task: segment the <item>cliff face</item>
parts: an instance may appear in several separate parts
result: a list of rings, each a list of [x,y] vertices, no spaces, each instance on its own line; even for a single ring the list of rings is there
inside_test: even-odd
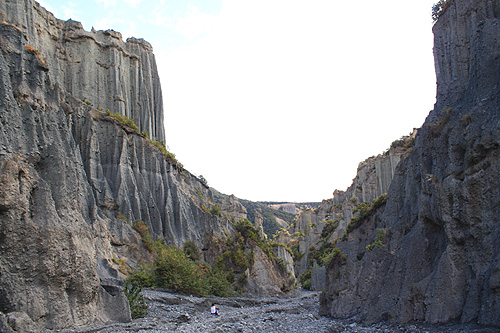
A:
[[[332,199],[324,200],[316,209],[307,209],[299,213],[293,227],[286,232],[282,232],[277,235],[277,240],[288,245],[291,242],[296,244],[300,259],[295,262],[295,272],[298,276],[312,268],[311,277],[312,281],[310,289],[315,290],[323,290],[325,283],[325,270],[322,264],[318,265],[317,261],[311,259],[324,243],[333,242],[343,236],[352,218],[359,214],[357,207],[359,203],[369,203],[387,192],[394,176],[396,167],[399,162],[411,149],[417,132],[415,131],[411,135],[395,141],[389,149],[383,154],[371,157],[359,164],[356,176],[351,186],[345,191],[335,190]],[[324,228],[329,228],[329,232],[323,232]]]
[[[112,31],[84,31],[79,22],[58,20],[32,0],[18,1],[0,0],[0,311],[21,330],[59,329],[101,322],[130,320],[129,304],[119,286],[127,268],[152,259],[152,255],[143,245],[141,237],[132,227],[135,220],[143,221],[155,239],[164,238],[167,243],[182,247],[186,240],[193,240],[203,252],[202,259],[214,263],[209,250],[202,247],[213,239],[226,239],[234,230],[233,221],[246,216],[245,208],[233,197],[226,202],[217,202],[207,185],[185,170],[171,156],[167,156],[156,146],[164,137],[161,90],[151,46],[143,40],[129,39],[124,44],[119,33]],[[262,256],[255,260],[259,267],[248,273],[254,291],[266,294],[266,288],[274,292],[291,288],[294,282],[278,265]],[[133,119],[139,127],[137,131],[112,117],[106,109]],[[139,133],[146,130],[151,138]]]
[[[342,254],[330,261],[327,270],[327,288],[321,297],[321,313],[337,317],[351,317],[370,322],[384,320],[407,322],[415,320],[434,323],[451,321],[472,322],[500,326],[500,250],[498,243],[500,232],[499,160],[500,134],[499,96],[500,82],[500,26],[498,1],[454,0],[434,26],[435,42],[434,50],[438,83],[437,103],[417,135],[414,151],[398,165],[388,193],[387,204],[369,215],[341,241],[336,244]]]
[[[158,141],[165,141],[162,94],[154,56],[151,45],[142,39],[130,38],[123,42],[121,34],[112,30],[86,32],[78,21],[60,21],[34,1],[2,0],[0,6],[1,19],[19,28],[23,33],[21,38],[23,45],[28,45],[39,51],[44,63],[41,68],[45,71],[44,79],[47,86],[57,87],[75,97],[88,101],[97,107],[119,113],[133,119],[142,131],[147,131],[152,138]],[[42,97],[44,91],[40,91],[38,98]],[[25,93],[22,89],[19,93]]]
[[[132,229],[132,221],[143,220],[155,235],[180,247],[187,238],[201,243],[207,235],[223,236],[230,228],[226,220],[217,218],[206,209],[212,198],[210,190],[196,178],[169,160],[147,139],[98,110],[97,106],[132,117],[139,126],[157,140],[164,138],[161,92],[151,49],[146,42],[134,40],[123,43],[114,32],[84,32],[78,22],[60,22],[33,1],[0,1],[0,173],[0,311],[9,314],[26,313],[30,321],[30,329],[52,328],[56,329],[101,321],[130,319],[128,303],[118,288],[121,276],[119,259],[131,266],[151,256],[141,244],[140,236]],[[95,106],[82,102],[83,97]]]

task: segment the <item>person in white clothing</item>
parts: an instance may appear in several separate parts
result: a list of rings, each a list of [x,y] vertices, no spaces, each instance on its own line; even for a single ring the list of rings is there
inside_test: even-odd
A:
[[[219,310],[219,308],[215,306],[214,302],[211,307],[211,314],[214,315],[218,315],[216,316],[220,315]]]

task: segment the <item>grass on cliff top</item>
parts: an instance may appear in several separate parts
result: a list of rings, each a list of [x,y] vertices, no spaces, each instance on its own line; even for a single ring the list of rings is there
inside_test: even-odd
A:
[[[139,128],[132,119],[118,113],[113,113],[108,109],[106,112],[106,116],[111,117],[119,123],[132,129],[135,133],[143,135],[147,139],[164,155],[165,159],[181,169],[184,167],[176,158],[174,154],[168,151],[163,141],[160,142],[150,139],[148,132],[144,131],[140,132]],[[84,98],[82,101],[88,105],[93,105]]]

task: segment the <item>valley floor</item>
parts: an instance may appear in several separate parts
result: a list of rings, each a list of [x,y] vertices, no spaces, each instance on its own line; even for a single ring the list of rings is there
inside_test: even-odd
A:
[[[106,325],[89,327],[76,330],[65,330],[66,333],[75,332],[206,332],[284,332],[288,333],[303,332],[329,332],[333,333],[342,332],[439,332],[443,333],[460,332],[498,332],[495,330],[459,325],[431,326],[426,327],[414,325],[397,325],[377,324],[369,326],[365,326],[348,321],[336,320],[318,315],[319,301],[318,303],[319,292],[297,291],[293,297],[283,298],[276,297],[254,298],[237,297],[233,298],[201,298],[174,294],[159,290],[148,289],[142,292],[148,304],[149,312],[148,317],[135,320],[129,323],[117,323]],[[215,302],[220,309],[221,316],[210,315],[210,305]]]

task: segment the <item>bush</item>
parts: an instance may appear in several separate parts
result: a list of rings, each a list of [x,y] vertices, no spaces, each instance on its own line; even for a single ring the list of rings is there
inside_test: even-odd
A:
[[[312,266],[309,266],[306,271],[305,271],[299,276],[299,280],[302,285],[303,288],[305,289],[309,289],[311,288],[312,272]]]
[[[221,214],[221,209],[219,205],[213,205],[211,208],[210,213],[215,216],[220,216]]]
[[[139,133],[139,129],[137,125],[134,123],[133,119],[129,118],[126,116],[122,115],[119,113],[115,113],[107,112],[110,110],[107,110],[106,113],[107,116],[111,116],[113,118],[121,124],[128,127],[132,129],[137,133]]]
[[[386,233],[386,230],[383,228],[379,228],[376,230],[377,234],[375,241],[371,244],[367,245],[366,248],[367,251],[371,251],[375,248],[382,247],[386,247],[387,245],[383,243]]]
[[[187,257],[193,261],[196,261],[200,259],[199,256],[199,251],[197,246],[195,242],[191,240],[184,242],[184,252]]]
[[[166,246],[158,255],[154,264],[154,271],[156,280],[155,284],[163,288],[172,289],[177,292],[189,294],[193,294],[197,296],[206,296],[208,289],[208,280],[207,278],[208,268],[201,264],[197,265],[192,261],[187,258],[183,251],[173,246]]]
[[[142,287],[137,284],[127,280],[125,284],[124,292],[129,302],[131,312],[131,316],[133,320],[134,319],[145,317],[148,315],[147,306],[145,302],[144,297],[139,293],[142,291]]]
[[[353,210],[353,213],[358,212],[358,215],[352,218],[346,230],[346,234],[352,231],[361,225],[367,217],[368,217],[377,209],[383,205],[387,202],[387,194],[383,194],[373,200],[372,203],[364,202],[361,203],[356,206],[356,209]]]
[[[141,236],[144,246],[149,250],[147,251],[153,252],[154,250],[154,244],[152,238],[152,236],[150,235],[148,226],[142,221],[138,220],[136,220],[133,225],[133,229],[137,231]]]

